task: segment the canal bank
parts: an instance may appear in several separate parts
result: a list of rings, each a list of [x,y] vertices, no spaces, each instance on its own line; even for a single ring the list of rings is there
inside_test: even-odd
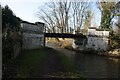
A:
[[[67,47],[64,48],[69,50],[78,52],[86,54],[92,54],[101,56],[108,57],[119,58],[120,60],[120,49],[115,49],[107,51],[100,51],[88,50],[90,51],[83,50],[79,50]]]
[[[114,58],[103,57],[96,55],[86,54],[74,51],[66,50],[68,49],[63,49],[59,47],[58,48],[56,44],[49,44],[48,47],[53,47],[51,48],[43,48],[31,50],[27,50],[23,51],[22,52],[18,57],[7,65],[9,67],[5,70],[5,74],[2,76],[5,78],[120,78],[120,59]]]
[[[72,51],[71,51],[64,49],[57,48],[56,50],[58,50],[62,52],[72,60],[73,60],[74,64],[76,70],[83,75],[84,75],[85,78],[120,78],[120,72],[119,74],[120,70],[120,59],[114,58],[103,57],[98,55],[90,54],[86,54],[78,52]]]
[[[65,49],[67,49],[71,51],[74,51],[87,54],[93,54],[101,56],[107,57],[120,58],[120,48],[115,49],[111,49],[106,51],[102,50],[104,51],[90,50],[81,50],[77,48],[73,48],[72,44],[73,40],[74,39],[62,39],[60,37],[58,42],[56,39],[52,39],[46,40],[46,42],[47,40],[46,45],[53,48],[55,47],[59,47]],[[52,43],[52,44],[51,45],[51,43]]]
[[[72,61],[73,60],[71,60],[66,56],[62,53],[54,49],[46,47],[42,48],[29,50],[23,50],[15,59],[11,61],[6,65],[3,68],[3,79],[8,78],[83,78],[83,76],[79,73],[77,73],[74,67],[74,65]]]

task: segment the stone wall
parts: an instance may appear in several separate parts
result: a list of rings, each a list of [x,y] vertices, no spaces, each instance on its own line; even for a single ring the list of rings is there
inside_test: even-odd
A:
[[[88,39],[86,47],[86,50],[93,50],[102,51],[106,51],[108,48],[108,38],[104,37],[95,37],[89,36]]]
[[[108,30],[104,30],[93,28],[92,28],[88,30],[88,38],[86,48],[86,50],[92,50],[90,49],[94,50],[101,51],[106,51],[109,47],[108,48],[109,40],[109,31]]]
[[[108,47],[109,43],[109,31],[105,30],[107,31],[103,30],[97,29],[94,27],[90,27],[90,29],[88,29],[87,39],[82,39],[76,40],[76,38],[73,42],[73,48],[76,49],[76,48],[80,50],[90,50],[103,51],[107,51],[105,50],[109,49],[109,45]],[[81,44],[76,44],[79,43]]]
[[[23,33],[23,38],[22,49],[30,49],[41,48],[39,47],[44,46],[44,34],[37,34],[27,33]]]
[[[21,29],[23,33],[22,34],[22,49],[30,49],[41,48],[39,47],[44,46],[44,29],[45,25],[44,27],[45,24],[40,22],[32,23],[28,23],[30,22],[23,21],[21,24]]]

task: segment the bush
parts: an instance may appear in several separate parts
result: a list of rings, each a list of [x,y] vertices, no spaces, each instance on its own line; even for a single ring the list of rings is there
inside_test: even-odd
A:
[[[9,36],[5,38],[3,35],[2,40],[2,50],[3,56],[2,54],[3,60],[3,64],[6,63],[11,60],[14,56],[14,46],[18,43],[23,43],[21,42],[22,40],[21,41],[22,37],[21,36],[17,34],[16,38],[13,34],[12,37],[9,33]],[[16,34],[15,32],[14,34]]]
[[[113,35],[112,38],[112,46],[113,50],[115,48],[120,48],[120,35]]]

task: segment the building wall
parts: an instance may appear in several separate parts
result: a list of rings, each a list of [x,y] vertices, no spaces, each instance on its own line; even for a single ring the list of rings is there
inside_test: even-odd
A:
[[[37,25],[33,25],[25,23],[21,23],[22,29],[22,30],[31,31],[41,31],[41,27],[40,29]]]
[[[95,35],[97,36],[104,37],[109,37],[109,31],[95,31]]]
[[[88,29],[88,34],[91,35],[95,35],[95,29]]]
[[[43,24],[37,23],[37,27],[36,30],[40,31],[38,32],[44,33],[45,31],[45,24]]]
[[[104,50],[104,51],[108,49],[108,46],[109,42],[108,44],[109,38],[108,40],[109,35],[109,31],[104,31],[106,30],[102,31],[104,30],[95,29],[91,29],[87,31],[89,31],[88,41],[87,42],[86,49],[90,49],[102,51]],[[90,34],[91,32],[92,34],[93,35]]]
[[[108,38],[104,37],[99,37],[89,36],[88,39],[86,47],[86,50],[93,50],[104,51],[108,49]]]
[[[22,37],[22,49],[30,49],[41,48],[39,47],[44,46],[44,25],[42,24],[33,24],[25,23],[21,23],[21,28],[23,32]]]
[[[73,42],[73,48],[82,48],[79,50],[83,49],[88,50],[94,50],[101,51],[105,51],[109,48],[108,43],[109,45],[109,37],[108,39],[109,35],[109,31],[96,30],[96,28],[92,28],[94,29],[89,29],[88,31],[88,35],[87,39],[84,39],[81,41],[78,42],[82,42],[82,45],[78,45],[75,43],[75,39]]]
[[[24,49],[28,49],[41,48],[39,47],[44,46],[44,35],[42,34],[37,34],[27,33],[23,33],[23,43],[22,48]]]
[[[107,50],[108,48],[108,44],[109,38],[108,40],[109,35],[109,31],[105,31],[104,29],[104,31],[100,30],[92,29],[94,30],[89,30],[89,33],[93,33],[95,34],[90,35],[92,34],[89,34],[88,39],[86,47],[86,49],[90,50],[88,49],[90,49],[102,51],[103,50]],[[94,31],[95,32],[93,32],[93,31]]]

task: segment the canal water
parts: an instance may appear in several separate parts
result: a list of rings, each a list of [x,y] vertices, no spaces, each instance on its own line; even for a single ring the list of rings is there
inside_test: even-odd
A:
[[[48,42],[47,46],[50,47],[54,48],[54,49],[59,51],[63,53],[71,59],[74,63],[74,64],[76,71],[77,71],[83,75],[84,77],[89,78],[120,78],[120,59],[115,58],[105,57],[97,55],[91,54],[85,54],[73,51],[72,51],[65,49],[60,48],[55,44],[49,44]]]

